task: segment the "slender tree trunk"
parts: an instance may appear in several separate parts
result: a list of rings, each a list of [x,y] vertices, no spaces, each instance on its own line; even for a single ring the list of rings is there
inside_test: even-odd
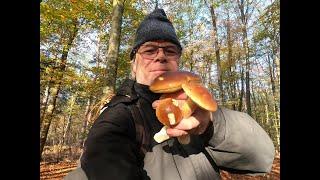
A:
[[[239,100],[240,100],[239,104],[238,111],[242,111],[243,102],[244,90],[244,74],[242,66],[241,69],[241,90]]]
[[[253,106],[253,113],[252,114],[255,120],[259,122],[258,114],[256,101],[253,85],[253,83],[251,83],[251,90],[252,94]]]
[[[46,99],[42,99],[45,101],[45,104],[41,110],[40,121],[40,130],[42,127],[44,118],[45,118],[47,107],[48,109],[48,103],[51,90],[52,86],[56,83],[53,79],[54,79],[54,72],[50,77],[47,88],[48,88],[47,91],[47,95]],[[59,57],[58,53],[56,54],[55,55],[54,59],[58,59],[58,55]]]
[[[232,92],[231,90],[232,94],[233,104],[232,106],[233,110],[236,110],[236,103],[237,105],[236,100],[236,92],[237,92],[235,79],[233,73],[234,75],[233,71],[231,74],[233,79],[232,82]]]
[[[246,58],[246,78],[245,76],[246,82],[246,97],[247,113],[250,115],[252,115],[251,104],[251,99],[250,84],[250,66],[249,57],[247,53]],[[247,39],[244,41],[248,41],[247,38],[248,37],[244,37]],[[248,49],[248,48],[249,47],[245,48]]]
[[[47,108],[45,116],[43,118],[43,125],[40,132],[40,159],[46,142],[47,136],[50,126],[52,119],[54,115],[54,111],[56,106],[57,97],[59,93],[61,87],[63,75],[64,70],[65,72],[66,66],[67,56],[69,51],[78,31],[78,24],[77,20],[74,20],[74,27],[73,32],[69,38],[67,43],[63,48],[63,50],[62,55],[60,59],[61,61],[59,70],[60,72],[56,80],[56,84],[51,88],[50,96],[48,100],[48,108]]]
[[[280,64],[279,59],[277,55],[278,54],[276,48],[272,48],[272,61],[271,72],[273,73],[272,80],[272,89],[274,100],[275,109],[276,119],[278,120],[280,119],[279,112],[280,114],[279,103],[279,93],[280,81],[279,77],[280,73],[279,68]],[[269,64],[271,64],[269,55],[267,56]],[[271,77],[270,75],[270,79],[271,81]]]
[[[274,97],[275,97],[276,90],[275,89],[274,73],[270,59],[269,53],[267,56],[268,64],[269,74],[271,85],[272,92]]]
[[[279,118],[278,120],[276,115],[275,116],[275,118],[273,120],[273,127],[272,127],[274,130],[275,134],[275,138],[276,144],[275,143],[276,149],[278,149],[279,151],[280,143],[280,123]],[[274,113],[276,114],[277,112],[276,109],[275,109],[274,109]],[[274,105],[274,108],[275,108],[275,107]]]
[[[277,94],[275,82],[274,73],[274,67],[271,62],[270,59],[269,55],[267,55],[268,64],[269,74],[271,85],[272,92],[274,101],[275,112],[275,116],[277,120],[278,118],[277,113],[279,110],[277,101],[278,103],[277,98]]]
[[[269,53],[267,56],[269,72],[270,76],[271,87],[272,91],[274,107],[274,113],[273,124],[271,128],[274,129],[275,135],[275,139],[276,143],[279,143],[279,133],[278,124],[279,120],[278,111],[279,113],[278,103],[277,92],[275,82],[276,81],[275,78],[274,72],[275,66],[273,62],[272,64],[270,58]],[[278,147],[278,144],[275,145]]]
[[[223,80],[222,78],[223,76],[221,68],[220,50],[217,27],[216,23],[217,19],[213,5],[210,5],[210,11],[212,19],[212,23],[214,32],[214,41],[215,53],[217,64],[218,83],[219,87],[219,94],[221,101],[222,105],[224,105],[225,101],[223,85]]]
[[[265,127],[264,117],[261,113],[261,111],[264,112],[264,108],[263,110],[264,107],[261,109],[261,106],[265,106],[263,105],[265,104],[262,97],[261,96],[259,92],[256,96],[257,104],[257,105],[259,108],[259,112],[260,112],[259,116],[262,128],[263,127]]]
[[[246,101],[247,113],[250,115],[252,115],[251,107],[251,103],[250,82],[250,71],[249,52],[249,48],[247,34],[247,28],[248,16],[247,12],[248,10],[248,6],[245,11],[244,6],[244,0],[240,0],[242,1],[240,3],[239,0],[237,0],[238,6],[240,12],[240,16],[242,28],[243,42],[243,47],[245,51],[245,67],[246,71],[245,75],[246,91]]]
[[[275,105],[276,111],[276,132],[277,148],[280,153],[280,112],[279,103],[280,89],[279,91],[280,83],[280,64],[278,55],[276,55],[275,58],[276,77],[276,90],[275,101],[276,107]]]
[[[107,86],[103,89],[105,89],[104,92],[109,92],[110,90],[112,94],[115,91],[117,75],[118,63],[118,58],[120,42],[121,31],[122,19],[124,8],[124,0],[113,0],[113,9],[112,20],[112,24],[110,32],[110,37],[108,46],[107,59],[106,77],[107,81]]]
[[[70,102],[69,113],[66,126],[62,140],[62,145],[65,145],[66,139],[69,133],[71,125],[72,116],[74,107],[77,97],[77,93],[71,97]]]
[[[265,89],[263,92],[265,96],[265,107],[266,111],[265,109],[266,115],[266,125],[267,129],[266,127],[268,133],[273,141],[274,141],[274,135],[273,130],[274,122],[272,116],[270,118],[270,107],[272,107],[270,102],[269,100],[268,93]]]
[[[65,140],[66,140],[67,133],[66,133],[70,127],[71,119],[71,115],[70,112],[66,121],[65,117],[62,119],[64,119],[63,122],[62,136],[59,140],[57,157],[56,158],[56,162],[59,162],[60,161],[61,153],[65,144]],[[56,132],[53,134],[57,134]],[[56,127],[55,130],[57,129]]]
[[[276,80],[278,87],[280,83],[280,61],[279,57],[278,52],[277,53],[274,57],[274,64],[276,75],[275,74],[276,78]]]
[[[229,13],[228,11],[227,18],[228,18],[227,21],[226,25],[227,31],[227,42],[228,52],[227,56],[228,64],[229,87],[230,91],[229,93],[232,100],[232,109],[235,110],[236,110],[236,105],[235,101],[236,97],[236,92],[235,85],[232,68],[234,64],[233,61],[233,50],[232,52],[233,45],[231,31],[231,23],[229,17]]]
[[[265,104],[265,109],[266,119],[266,123],[267,127],[269,127],[269,113],[268,106],[269,105]],[[268,129],[269,129],[270,128],[268,128]]]
[[[44,94],[43,97],[40,110],[41,110],[40,117],[40,127],[42,126],[43,116],[44,118],[46,108],[47,108],[49,96],[50,89],[49,85],[45,87],[47,88],[46,89]]]
[[[70,112],[67,119],[67,123],[66,124],[63,132],[64,132],[62,137],[60,141],[59,142],[58,149],[59,147],[58,152],[58,153],[56,161],[59,162],[61,157],[61,154],[63,150],[64,145],[66,145],[66,142],[67,136],[69,133],[71,125],[72,116],[71,112]]]
[[[87,128],[88,121],[90,120],[91,116],[91,111],[90,113],[92,101],[92,97],[90,97],[87,102],[86,110],[85,113],[85,117],[82,123],[81,133],[80,136],[80,140],[79,144],[80,148],[83,148]]]
[[[46,141],[48,132],[51,124],[52,120],[54,114],[53,113],[55,109],[56,106],[57,96],[59,94],[60,88],[60,82],[53,87],[51,89],[50,97],[48,100],[48,107],[46,111],[46,114],[43,120],[43,125],[41,129],[40,136],[40,160],[41,158],[42,152]]]

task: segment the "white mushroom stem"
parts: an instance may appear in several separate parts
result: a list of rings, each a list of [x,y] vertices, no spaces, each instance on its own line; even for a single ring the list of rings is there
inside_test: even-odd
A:
[[[174,113],[169,113],[167,114],[170,124],[171,125],[175,125],[176,122]]]
[[[168,127],[167,126],[163,126],[163,127],[159,132],[154,135],[154,140],[158,143],[162,143],[164,141],[169,139],[170,137],[168,136],[166,131]]]
[[[174,105],[178,107],[179,107],[179,103],[176,99],[172,99],[173,106]]]

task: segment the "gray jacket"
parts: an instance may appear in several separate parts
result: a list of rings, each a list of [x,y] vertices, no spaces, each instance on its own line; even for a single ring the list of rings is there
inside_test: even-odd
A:
[[[108,155],[108,149],[115,149],[118,144],[122,142],[122,139],[117,140],[117,144],[111,144],[114,142],[110,136],[116,136],[115,129],[109,127],[115,124],[117,125],[113,127],[124,127],[125,122],[129,122],[129,116],[125,116],[125,111],[116,110],[125,106],[121,103],[112,107],[108,107],[96,122],[88,136],[87,142],[93,141],[91,137],[98,138],[94,129],[101,128],[102,125],[108,127],[103,130],[104,134],[112,129],[111,135],[105,136],[105,146],[97,145],[97,140],[93,143],[87,143],[84,152],[81,165],[66,176],[66,180],[77,180],[94,179],[140,179],[163,180],[207,180],[220,179],[219,169],[237,173],[258,174],[270,172],[274,156],[274,146],[270,138],[267,134],[257,122],[245,113],[235,111],[220,107],[213,114],[214,121],[202,136],[191,136],[191,142],[187,145],[181,145],[176,138],[172,138],[160,144],[154,143],[143,153],[142,165],[135,166],[140,159],[133,157],[138,154],[121,150],[131,145],[129,145],[134,139],[127,140],[122,144],[118,150],[112,150],[113,153]],[[142,100],[144,104],[152,103],[153,99],[146,100],[148,95],[147,87],[130,81],[124,86],[131,92],[119,91],[123,94],[132,97],[132,93],[141,94],[136,97]],[[149,111],[144,109],[141,113],[143,118],[150,122],[157,117]],[[127,128],[122,128],[122,133],[131,134],[127,129],[132,129],[132,125],[127,125]],[[127,121],[113,121],[120,115],[127,118]],[[151,125],[157,128],[151,131],[150,138],[162,127]],[[110,161],[117,156],[124,157],[115,161]],[[104,118],[104,113],[113,118]]]

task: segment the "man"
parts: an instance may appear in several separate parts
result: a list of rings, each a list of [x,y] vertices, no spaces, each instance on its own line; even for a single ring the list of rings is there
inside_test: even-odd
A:
[[[134,46],[130,55],[132,61],[132,75],[134,80],[126,80],[117,92],[117,94],[108,104],[105,109],[94,123],[88,135],[81,160],[81,166],[69,174],[65,179],[110,179],[129,180],[133,179],[170,180],[207,180],[220,179],[219,169],[227,170],[231,172],[255,174],[270,172],[274,156],[274,146],[266,132],[247,114],[219,107],[217,111],[212,113],[199,108],[187,119],[183,119],[176,127],[167,129],[167,134],[173,138],[161,143],[156,143],[153,137],[162,127],[161,123],[157,120],[154,108],[158,105],[160,95],[151,92],[148,87],[156,77],[167,71],[177,71],[182,48],[171,23],[162,9],[156,9],[144,19],[137,30]],[[185,145],[180,144],[175,137],[190,134],[191,140],[189,144]],[[181,92],[180,99],[184,99],[186,95]]]

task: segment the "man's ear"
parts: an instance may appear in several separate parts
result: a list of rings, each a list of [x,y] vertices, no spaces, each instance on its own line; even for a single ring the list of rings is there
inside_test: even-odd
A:
[[[136,74],[137,64],[136,65],[137,61],[137,60],[134,59],[131,64],[133,73]]]

